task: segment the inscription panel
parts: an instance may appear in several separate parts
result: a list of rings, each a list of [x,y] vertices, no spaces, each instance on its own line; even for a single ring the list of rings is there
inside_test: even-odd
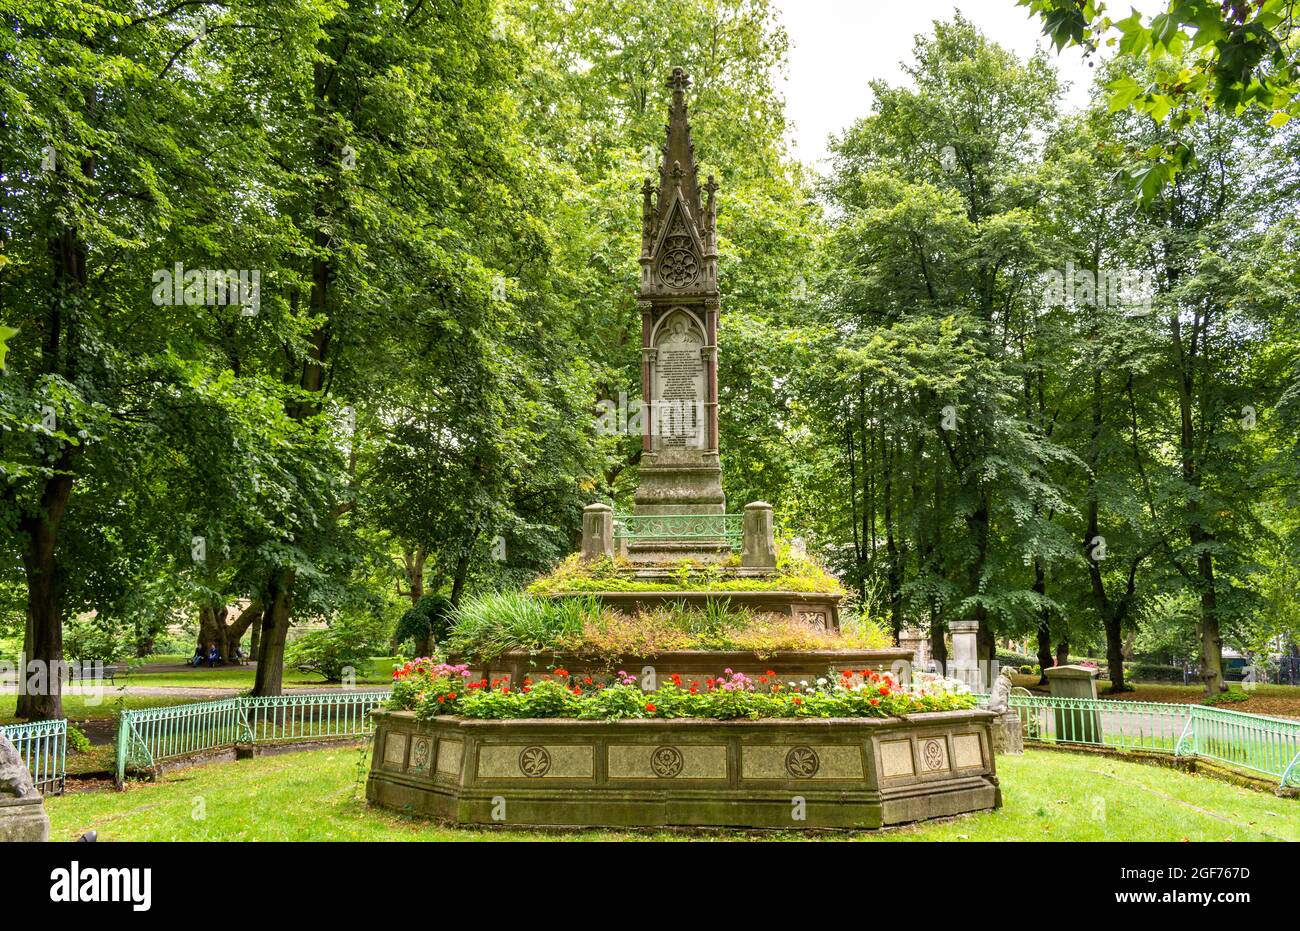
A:
[[[402,733],[390,732],[385,739],[384,760],[385,764],[395,768],[401,769],[405,766],[407,743],[407,735]]]
[[[963,734],[953,737],[953,754],[956,768],[966,768],[983,767],[984,763],[979,738],[977,734]]]
[[[463,742],[459,740],[450,740],[444,739],[439,741],[436,764],[436,773],[456,777],[460,775],[463,756]]]
[[[881,771],[883,778],[892,778],[905,777],[914,775],[912,745],[910,740],[893,740],[880,743]]]
[[[705,365],[701,352],[704,342],[703,335],[691,317],[682,311],[674,311],[665,321],[657,338],[654,367],[655,405],[660,446],[697,446],[702,444],[704,427]]]

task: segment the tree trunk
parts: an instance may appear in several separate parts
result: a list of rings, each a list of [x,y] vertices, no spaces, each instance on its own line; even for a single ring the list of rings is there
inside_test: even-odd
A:
[[[936,614],[932,618],[930,626],[931,652],[932,659],[942,668],[946,669],[948,657],[945,636],[945,630],[941,619]]]
[[[292,608],[292,590],[296,573],[292,570],[284,570],[272,576],[264,601],[265,609],[261,619],[260,653],[258,659],[253,695],[261,697],[282,695],[283,668],[284,654]]]
[[[1063,638],[1057,643],[1056,652],[1055,665],[1060,666],[1068,665],[1069,660],[1069,653],[1070,645],[1068,639]]]
[[[69,474],[57,474],[45,482],[38,513],[21,518],[20,525],[27,538],[23,554],[23,562],[28,592],[27,605],[27,622],[24,646],[25,658],[38,664],[37,688],[30,690],[24,687],[17,697],[16,716],[32,720],[51,720],[63,717],[61,697],[62,677],[62,569],[56,553],[57,532],[71,495],[73,480]],[[67,463],[67,453],[60,457],[60,464]]]
[[[1040,608],[1037,626],[1037,661],[1042,673],[1039,684],[1044,684],[1047,680],[1045,672],[1053,663],[1050,623],[1050,610],[1045,606]],[[1035,560],[1035,572],[1034,591],[1041,596],[1045,596],[1045,571],[1040,560]]]

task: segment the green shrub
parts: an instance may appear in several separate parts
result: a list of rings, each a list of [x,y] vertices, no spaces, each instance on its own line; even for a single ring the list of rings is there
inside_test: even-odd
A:
[[[341,615],[329,626],[320,630],[310,631],[292,641],[286,648],[285,661],[286,666],[321,675],[328,682],[341,682],[350,668],[357,677],[369,672],[371,658],[378,648],[374,623],[369,619]]]
[[[72,724],[68,724],[66,731],[67,742],[69,747],[76,752],[85,753],[90,751],[92,746],[91,742],[84,732]]]
[[[420,598],[418,603],[404,613],[399,620],[394,635],[394,643],[399,645],[409,642],[416,644],[423,642],[433,645],[442,643],[449,634],[454,607],[449,598],[438,594],[429,594]]]

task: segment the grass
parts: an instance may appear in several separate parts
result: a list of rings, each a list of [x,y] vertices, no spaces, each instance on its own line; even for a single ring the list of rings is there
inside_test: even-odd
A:
[[[239,666],[176,670],[163,672],[134,672],[117,678],[115,684],[106,684],[103,690],[105,704],[116,700],[118,687],[193,688],[219,688],[245,690],[251,689],[255,679],[255,666]],[[358,685],[387,685],[391,683],[392,668],[403,661],[395,657],[371,657],[369,671],[355,680]],[[339,683],[327,683],[320,676],[286,669],[284,683],[286,688],[328,689],[341,687]],[[65,708],[91,706],[90,696],[81,696],[65,692],[64,700]],[[157,704],[173,704],[195,699],[163,697]],[[4,712],[0,710],[0,723],[4,723]],[[145,704],[137,707],[148,707],[153,705]]]
[[[367,807],[364,801],[364,779],[370,760],[363,749],[330,749],[204,766],[168,774],[158,783],[133,784],[127,792],[80,793],[47,800],[54,840],[71,840],[94,828],[102,840],[139,841],[197,840],[204,841],[454,841],[548,839],[609,840],[753,837],[796,840],[803,835],[600,831],[556,833],[452,829]],[[997,811],[876,833],[826,836],[872,842],[897,841],[1117,840],[1170,841],[1300,840],[1300,800],[1284,799],[1178,771],[1095,756],[1030,749],[1024,756],[998,758],[1005,808]]]
[[[119,708],[139,709],[184,704],[198,701],[211,700],[197,697],[127,695],[110,688],[105,691],[101,702],[95,703],[92,696],[64,693],[63,698],[64,716],[74,723],[94,719],[112,718]],[[0,695],[0,724],[19,723],[14,715],[16,708],[16,696],[11,693],[7,695]]]

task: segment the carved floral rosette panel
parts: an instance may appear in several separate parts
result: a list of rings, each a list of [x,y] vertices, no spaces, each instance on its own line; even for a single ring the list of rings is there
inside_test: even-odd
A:
[[[677,211],[662,244],[658,265],[658,278],[663,285],[674,290],[682,290],[698,284],[700,279],[700,261],[695,253],[694,244],[681,213]]]

